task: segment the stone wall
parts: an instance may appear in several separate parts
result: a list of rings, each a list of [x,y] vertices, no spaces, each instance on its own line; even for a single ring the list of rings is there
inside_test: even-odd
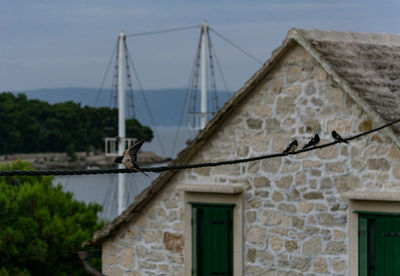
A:
[[[351,142],[350,145],[342,144],[293,156],[212,168],[204,168],[178,173],[167,187],[160,192],[155,200],[148,205],[139,218],[120,230],[117,235],[103,244],[103,272],[107,275],[183,275],[183,193],[175,190],[176,184],[241,184],[245,185],[245,247],[244,258],[245,275],[348,275],[348,243],[347,226],[348,201],[341,198],[340,194],[351,190],[394,191],[399,190],[397,183],[400,178],[400,152],[384,130]],[[331,131],[335,130],[344,136],[349,136],[375,127],[373,121],[353,100],[349,98],[316,62],[299,46],[294,46],[282,59],[259,86],[223,124],[196,155],[192,162],[214,161],[250,157],[281,151],[295,138],[303,145],[317,133],[321,136],[321,143],[331,141]]]
[[[103,243],[102,252],[102,270],[105,275],[145,276],[146,275],[183,275],[183,251],[184,243],[183,220],[183,195],[175,191],[175,185],[173,184],[164,189],[142,212],[139,218],[131,222],[126,226],[120,229],[116,235]]]

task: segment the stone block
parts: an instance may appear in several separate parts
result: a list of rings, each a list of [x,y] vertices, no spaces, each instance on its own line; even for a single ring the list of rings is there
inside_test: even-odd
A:
[[[287,75],[287,79],[288,83],[292,83],[298,80],[300,76],[302,69],[300,66],[294,65],[290,65],[292,66],[288,66]]]
[[[314,151],[314,154],[319,158],[326,160],[331,159],[336,159],[339,153],[338,147],[336,147],[330,146],[332,147],[328,147],[320,149]]]
[[[254,178],[254,186],[259,188],[260,187],[269,187],[271,186],[270,183],[269,179],[265,177],[258,177]]]
[[[279,236],[271,235],[269,238],[269,242],[271,246],[271,248],[275,251],[280,251],[282,249],[283,243],[280,237]]]
[[[372,120],[366,120],[362,122],[361,122],[358,127],[359,132],[364,132],[372,130],[373,125]]]
[[[389,157],[397,161],[400,161],[400,153],[398,149],[395,145],[393,145],[390,150],[389,155]]]
[[[296,189],[295,189],[289,194],[288,199],[290,201],[299,201],[301,197],[300,198],[300,194],[299,191]]]
[[[320,192],[307,192],[309,193],[304,193],[303,196],[304,199],[309,200],[323,199],[324,197],[322,193]]]
[[[287,212],[293,214],[297,212],[297,208],[295,204],[291,204],[281,203],[278,205],[278,210],[282,211],[283,212]]]
[[[265,266],[272,266],[274,264],[275,256],[272,254],[266,251],[262,250],[263,251],[258,251],[257,256],[257,258],[258,262],[259,262]]]
[[[302,201],[301,203],[300,201],[300,208],[299,206],[300,211],[304,213],[308,213],[312,211],[313,209],[313,203],[311,202],[306,201]]]
[[[276,191],[272,194],[272,198],[275,202],[279,202],[283,200],[284,198],[283,196],[280,192]]]
[[[173,252],[182,252],[184,245],[184,236],[180,234],[177,234],[168,232],[164,232],[163,237],[163,242],[165,246],[166,249]]]
[[[193,169],[193,172],[200,175],[205,176],[209,176],[211,171],[211,168],[209,167],[202,167],[204,168],[199,168]]]
[[[386,155],[388,151],[388,149],[385,145],[381,144],[377,145],[373,145],[364,150],[363,154],[364,158],[374,157],[378,157]]]
[[[261,212],[260,217],[260,221],[265,225],[277,225],[281,224],[282,220],[282,215],[274,211],[269,209],[270,210],[265,210]]]
[[[328,266],[326,258],[318,258],[314,261],[313,270],[314,272],[324,274],[328,274]]]
[[[342,162],[335,162],[331,163],[326,163],[325,166],[327,172],[334,173],[344,173],[344,163]]]
[[[117,265],[119,262],[117,257],[115,256],[117,255],[107,255],[103,253],[102,256],[102,262],[103,266]]]
[[[252,248],[251,248],[247,250],[247,261],[253,263],[255,262],[256,258],[256,249]]]
[[[296,252],[298,249],[298,245],[297,241],[293,240],[289,240],[285,242],[285,247],[286,251],[291,252]]]
[[[246,222],[251,223],[255,222],[256,221],[256,217],[257,215],[255,211],[248,211],[246,214]]]
[[[261,129],[263,124],[263,121],[260,119],[250,118],[246,120],[246,121],[248,128],[253,129]]]
[[[307,177],[305,173],[304,172],[300,172],[296,174],[295,179],[295,183],[297,186],[304,185],[307,183]]]
[[[300,84],[295,84],[297,85],[293,85],[286,88],[284,92],[285,92],[285,94],[293,96],[298,96],[301,92],[302,87],[301,86]]]
[[[281,132],[280,125],[281,122],[276,118],[267,118],[265,121],[265,127],[267,134],[275,133],[279,133]]]
[[[258,161],[254,162],[252,162],[248,163],[247,168],[247,173],[252,174],[254,174],[258,172],[260,168],[260,162]]]
[[[247,208],[250,209],[258,209],[261,205],[261,200],[257,198],[254,198],[250,200],[247,203]]]
[[[273,110],[271,106],[267,105],[263,104],[265,105],[257,105],[255,108],[255,112],[258,116],[265,117],[263,118],[271,117],[273,113]]]
[[[258,246],[264,247],[266,242],[266,230],[260,227],[254,226],[252,226],[248,228],[246,232],[246,238],[247,242],[254,244]]]
[[[102,271],[105,275],[122,276],[124,275],[124,273],[122,269],[116,266],[104,266],[103,264],[103,268]]]
[[[334,271],[337,272],[343,272],[346,268],[346,262],[344,260],[338,259],[334,259],[333,262],[332,266]]]
[[[339,255],[343,255],[347,253],[347,247],[344,241],[333,241],[328,243],[325,252],[326,254]]]
[[[303,272],[309,271],[309,270],[311,266],[311,258],[308,257],[306,258],[294,256],[290,264],[291,268],[294,269],[299,270]]]
[[[343,193],[348,191],[353,190],[360,187],[360,180],[357,176],[353,175],[344,175],[346,176],[341,176],[335,177],[336,188],[339,193]]]
[[[337,239],[345,239],[346,237],[346,232],[338,229],[334,229],[333,232],[334,238]]]
[[[304,222],[305,224],[304,220],[298,217],[294,217],[296,216],[292,217],[292,225],[293,227],[301,230],[304,229]]]
[[[316,89],[314,84],[313,82],[309,82],[305,87],[305,93],[310,96],[315,94],[316,93]]]
[[[275,78],[272,83],[272,91],[276,93],[280,93],[282,90],[283,85],[281,80],[280,80],[276,78]]]
[[[269,158],[271,159],[266,159],[262,160],[261,165],[262,169],[264,172],[279,173],[279,172],[282,162],[281,158]]]
[[[147,261],[148,260],[152,262],[160,262],[164,261],[165,258],[163,253],[155,251],[151,252],[147,257]]]
[[[278,267],[281,269],[285,269],[289,268],[290,265],[289,260],[289,256],[285,254],[280,254],[278,257]]]
[[[388,171],[391,167],[391,166],[390,162],[386,159],[382,158],[377,158],[379,159],[368,159],[367,161],[369,169],[373,170]]]
[[[286,176],[282,177],[277,181],[276,182],[277,187],[281,188],[282,189],[287,189],[292,185],[293,181],[293,177],[291,176]]]
[[[317,237],[312,237],[303,243],[302,248],[302,254],[306,256],[315,256],[320,254],[322,250],[322,243],[321,238]]]
[[[120,264],[125,267],[127,268],[131,268],[134,267],[135,263],[135,254],[133,249],[131,248],[125,248],[121,250],[120,255]]]
[[[278,116],[282,116],[295,113],[297,97],[293,96],[287,96],[283,97],[279,97],[277,101],[277,105],[276,110]]]
[[[400,165],[398,164],[394,164],[392,168],[392,171],[393,175],[396,179],[400,179]]]
[[[275,270],[271,270],[268,268],[264,268],[257,266],[253,266],[247,265],[245,268],[245,275],[250,276],[275,276]]]

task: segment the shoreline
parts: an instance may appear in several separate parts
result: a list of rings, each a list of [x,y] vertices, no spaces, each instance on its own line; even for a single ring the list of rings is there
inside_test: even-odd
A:
[[[52,152],[50,153],[21,153],[0,155],[0,165],[13,162],[20,160],[30,162],[33,168],[40,170],[65,169],[81,169],[90,167],[109,168],[117,166],[114,162],[116,156],[105,156],[105,154],[100,152],[91,152],[88,154],[85,152],[76,152],[76,161],[72,162],[66,153],[58,153]],[[145,165],[168,162],[172,159],[159,156],[152,152],[141,151],[137,155],[139,165]]]

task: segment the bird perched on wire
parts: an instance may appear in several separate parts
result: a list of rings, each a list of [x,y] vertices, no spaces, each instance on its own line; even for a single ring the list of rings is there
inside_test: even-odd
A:
[[[332,132],[332,136],[336,141],[344,143],[349,144],[346,140],[344,140],[334,129]]]
[[[298,145],[298,141],[297,140],[293,140],[282,153],[285,154],[295,151]]]
[[[317,134],[315,134],[315,135],[307,144],[303,146],[303,149],[313,146],[314,146],[319,143],[320,139],[319,135]]]
[[[139,150],[144,142],[145,141],[141,140],[130,147],[124,151],[123,155],[118,157],[115,159],[115,163],[124,164],[126,168],[136,170],[134,171],[140,172],[149,177],[151,177],[149,175],[140,170],[139,166],[135,163],[137,160],[137,154]]]

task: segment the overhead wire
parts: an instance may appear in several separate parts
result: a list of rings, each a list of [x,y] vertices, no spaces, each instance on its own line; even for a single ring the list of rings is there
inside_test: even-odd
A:
[[[192,164],[183,164],[171,166],[152,167],[146,168],[140,168],[140,172],[163,172],[167,171],[189,169],[207,167],[212,167],[236,164],[250,162],[267,159],[286,157],[290,155],[296,155],[301,153],[329,147],[339,143],[336,139],[335,141],[324,144],[298,150],[286,153],[278,153],[270,154],[247,158],[236,159],[223,161]],[[39,171],[25,170],[27,171],[20,170],[0,171],[0,176],[10,176],[23,175],[27,176],[50,175],[79,175],[100,174],[123,173],[138,173],[138,171],[130,169],[100,169],[96,170],[47,170]],[[400,122],[400,118],[393,121],[371,130],[359,133],[359,134],[342,139],[345,141],[350,141],[364,136],[378,131]]]

